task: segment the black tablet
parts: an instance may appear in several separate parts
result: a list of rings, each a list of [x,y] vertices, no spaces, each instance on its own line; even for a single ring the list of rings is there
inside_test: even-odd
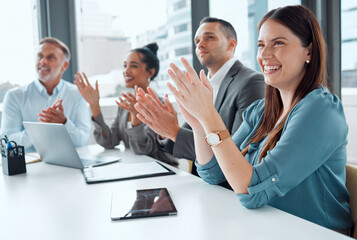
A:
[[[177,211],[169,194],[166,188],[158,188],[154,189],[143,189],[134,191],[131,193],[122,194],[124,193],[113,193],[112,197],[111,212],[111,218],[113,221],[118,220],[123,220],[127,219],[140,218],[162,216],[177,215]]]

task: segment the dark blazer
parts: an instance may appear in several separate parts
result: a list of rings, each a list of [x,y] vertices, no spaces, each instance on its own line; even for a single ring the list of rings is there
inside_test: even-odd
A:
[[[258,99],[264,98],[265,94],[265,84],[263,75],[251,69],[246,67],[238,60],[237,60],[224,78],[219,89],[215,103],[215,107],[231,134],[233,134],[238,129],[242,122],[242,112],[252,103]],[[177,134],[175,143],[169,140],[163,148],[177,158],[183,158],[191,160],[195,160],[196,156],[195,154],[193,134],[190,126],[185,122]]]

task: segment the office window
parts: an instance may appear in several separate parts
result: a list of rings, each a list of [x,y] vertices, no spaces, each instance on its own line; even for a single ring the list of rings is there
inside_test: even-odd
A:
[[[341,96],[347,122],[349,126],[348,140],[347,151],[348,161],[357,165],[357,151],[356,147],[357,141],[357,126],[356,122],[357,116],[357,56],[356,52],[357,46],[357,22],[351,19],[357,19],[357,1],[353,0],[342,0],[341,3],[341,65],[342,75],[341,84],[342,88],[341,90],[342,96]]]
[[[181,0],[179,1],[173,2],[172,6],[174,11],[175,11],[179,10],[188,6],[187,1],[185,0]]]
[[[158,57],[160,60],[160,71],[156,79],[149,84],[161,95],[169,92],[166,86],[167,78],[162,75],[167,75],[167,71],[169,63],[176,60],[169,58],[175,56],[176,41],[173,29],[180,24],[191,24],[191,12],[190,5],[179,5],[184,7],[178,13],[171,11],[178,3],[172,0],[155,0],[151,1],[141,0],[134,0],[130,1],[122,0],[76,0],[77,28],[79,71],[86,72],[92,85],[97,79],[99,84],[100,94],[102,98],[119,96],[120,92],[127,89],[124,88],[123,69],[123,63],[128,52],[133,48],[140,47],[152,42],[156,42],[159,46]],[[191,34],[182,41],[178,43],[191,47]],[[177,14],[181,15],[177,23]]]
[[[175,56],[177,57],[191,54],[192,52],[191,48],[189,47],[185,47],[183,48],[175,49]]]
[[[238,42],[235,55],[244,65],[260,71],[260,69],[256,61],[257,46],[256,42],[258,37],[257,27],[260,20],[268,11],[278,7],[289,5],[301,4],[301,0],[242,0],[238,1],[232,0],[226,0],[223,5],[221,0],[209,0],[210,10],[210,16],[221,18],[231,23],[235,29],[237,33]]]
[[[341,36],[342,44],[341,48],[342,52],[342,60],[341,64],[342,68],[342,88],[355,88],[356,93],[357,95],[357,56],[356,51],[352,51],[352,49],[357,49],[357,21],[351,21],[351,19],[357,19],[357,1],[351,0],[342,0],[341,11]]]
[[[188,25],[186,22],[185,24],[181,24],[177,26],[174,27],[174,30],[175,34],[183,32],[188,30]]]
[[[160,61],[164,61],[168,59],[169,57],[169,53],[167,52],[163,54],[162,53],[159,59]]]
[[[37,13],[37,0],[19,0],[15,1],[4,1],[1,3],[0,14],[0,28],[3,36],[0,39],[0,64],[1,68],[0,89],[0,104],[2,103],[5,95],[8,90],[14,87],[24,85],[36,79],[35,63],[39,40],[38,38]]]

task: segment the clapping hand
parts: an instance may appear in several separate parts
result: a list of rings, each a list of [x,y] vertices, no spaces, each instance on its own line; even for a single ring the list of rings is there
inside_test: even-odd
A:
[[[168,71],[170,78],[175,82],[176,88],[169,83],[167,84],[170,90],[175,97],[179,104],[181,104],[183,108],[195,118],[200,121],[205,118],[209,118],[210,114],[215,110],[213,102],[213,89],[208,80],[203,70],[200,71],[200,79],[195,71],[185,58],[182,58],[181,60],[187,72],[186,74],[178,68],[175,64],[171,63],[170,66],[172,68]],[[183,112],[184,116],[189,116]]]
[[[65,124],[67,120],[67,119],[64,114],[63,104],[62,106],[63,99],[59,99],[50,107],[46,108],[48,109],[42,110],[39,114],[39,119],[41,122],[56,123],[60,123]]]
[[[76,80],[74,82],[83,98],[89,103],[93,118],[96,118],[101,112],[99,101],[100,98],[98,85],[98,81],[96,81],[95,86],[95,88],[92,87],[87,78],[86,74],[83,71],[82,74],[78,72],[75,76]]]
[[[138,114],[138,113],[134,106],[137,101],[135,96],[129,92],[124,92],[120,94],[121,96],[122,97],[118,97],[118,101],[116,101],[117,105],[121,108],[129,112],[134,114],[134,115]],[[136,93],[138,88],[135,85],[134,89],[136,95]]]
[[[124,92],[126,93],[121,93],[121,95],[116,102],[119,107],[129,112],[129,119],[131,122],[133,126],[136,126],[142,123],[141,122],[137,116],[138,113],[134,106],[135,105],[137,101],[135,96],[129,92]],[[135,94],[137,93],[138,88],[136,85],[134,88]]]
[[[180,127],[178,124],[177,113],[176,111],[170,102],[167,95],[166,95],[164,99],[164,103],[161,102],[153,90],[149,86],[147,89],[148,93],[145,93],[143,89],[139,88],[138,90],[135,107],[139,113],[137,116],[140,120],[146,124],[159,135],[163,138],[168,138],[175,142],[175,139]]]
[[[100,105],[99,104],[99,100],[100,98],[98,86],[98,81],[96,81],[95,86],[95,88],[93,88],[89,82],[85,73],[83,71],[82,74],[78,72],[75,76],[75,82],[74,82],[83,98],[91,105],[96,104]]]

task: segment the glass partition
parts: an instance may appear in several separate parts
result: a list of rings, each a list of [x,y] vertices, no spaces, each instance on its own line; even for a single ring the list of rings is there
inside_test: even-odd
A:
[[[5,95],[8,90],[14,87],[21,86],[31,82],[36,79],[35,63],[38,43],[37,5],[37,1],[33,0],[18,0],[16,1],[4,1],[1,3],[0,14],[0,28],[2,32],[2,36],[0,39],[0,66],[2,66],[1,70],[0,87],[0,106],[3,101]]]
[[[169,79],[167,72],[169,62],[176,62],[182,55],[192,61],[191,46],[191,6],[190,1],[184,0],[154,0],[150,1],[142,0],[77,0],[76,5],[79,70],[85,72],[89,78],[90,82],[93,83],[98,80],[101,98],[118,97],[121,91],[126,90],[124,86],[123,71],[123,62],[128,52],[133,48],[140,47],[152,42],[156,42],[159,46],[158,55],[160,62],[160,71],[158,76],[150,84],[160,96],[169,92],[165,84]]]
[[[352,19],[357,19],[357,1],[353,0],[342,0],[341,3],[341,65],[342,75],[341,83],[342,101],[344,108],[346,117],[349,127],[348,142],[347,149],[348,161],[357,164],[357,150],[356,146],[357,142],[357,126],[356,122],[357,116],[357,50],[357,21]]]
[[[236,59],[237,58],[246,66],[254,69],[260,72],[260,69],[256,61],[257,45],[257,37],[258,39],[257,27],[260,20],[269,10],[283,6],[301,4],[300,0],[244,0],[237,1],[233,0],[226,0],[223,5],[221,0],[210,0],[209,4],[210,6],[210,16],[221,18],[231,23],[235,29],[237,33],[238,42],[235,54]]]

